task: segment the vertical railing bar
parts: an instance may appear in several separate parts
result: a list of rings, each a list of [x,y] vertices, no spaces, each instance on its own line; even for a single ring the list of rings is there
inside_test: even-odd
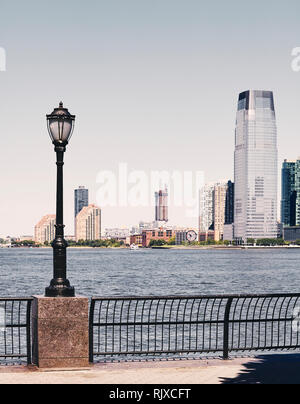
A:
[[[268,328],[268,322],[266,322],[265,327],[265,343],[264,350],[267,347],[268,343],[267,338],[268,340],[267,336]],[[270,307],[273,299],[271,298],[270,297],[269,303],[267,307],[266,314],[266,318],[268,321],[269,311]]]
[[[92,298],[90,307],[89,320],[89,362],[92,363],[94,362],[94,319],[95,305],[96,301]]]
[[[147,352],[150,352],[150,328],[151,314],[152,310],[153,300],[152,298],[150,301],[151,302],[150,305],[148,315],[148,337]]]
[[[259,298],[256,298],[256,303],[254,307],[253,314],[253,316],[252,321],[253,319],[252,328],[252,335],[251,344],[251,348],[254,348],[254,336],[255,324],[254,320],[256,319],[256,312],[259,301]],[[259,335],[258,333],[258,337],[259,339]],[[259,324],[260,326],[260,321]]]
[[[106,319],[105,323],[106,321],[105,330],[105,352],[108,352],[108,334],[109,330],[108,329],[108,324],[107,326],[109,317],[110,303],[113,301],[108,299],[107,301],[106,312]]]
[[[192,326],[193,314],[195,302],[196,299],[193,299],[190,311],[191,315],[190,313],[190,318],[189,335],[189,351],[191,351],[192,341]]]
[[[154,328],[155,327],[154,344],[154,350],[156,353],[157,347],[157,325],[158,313],[161,300],[162,299],[158,299],[157,302],[157,304],[155,316],[155,324]]]
[[[208,299],[207,297],[206,302],[204,309],[204,311],[203,315],[204,313],[203,326],[203,336],[202,340],[203,340],[202,342],[203,350],[205,350],[205,338],[206,328],[204,323],[206,320],[207,308],[210,301],[209,297]]]
[[[98,328],[97,326],[98,334],[98,351],[101,351],[101,319],[102,313],[103,301],[101,300],[99,305],[98,314]]]
[[[135,353],[136,351],[136,329],[137,315],[137,311],[139,303],[139,300],[136,300],[136,303],[134,315],[134,329],[133,333],[134,331],[133,344],[133,349]]]
[[[175,341],[175,350],[178,350],[178,323],[179,313],[181,305],[182,299],[179,299],[178,302],[176,318],[176,324]]]
[[[20,329],[21,321],[21,308],[23,305],[21,301],[19,301],[18,312],[18,343],[18,347],[19,355],[22,355],[21,338],[21,327]]]
[[[265,303],[267,299],[268,298],[264,298],[263,302],[262,303],[259,315],[259,320],[263,319],[262,318],[263,309],[265,305]],[[261,344],[261,320],[259,323],[259,340],[258,347],[260,350]],[[266,328],[266,324],[265,322],[265,326]]]
[[[15,328],[11,327],[11,333],[12,349],[12,354],[13,356],[15,352],[14,345],[14,335],[13,333],[14,329]],[[13,325],[14,321],[14,309],[15,301],[12,301],[11,310],[11,325]],[[12,358],[13,360],[13,357]]]
[[[162,352],[164,349],[163,349],[164,347],[164,334],[165,320],[165,316],[166,306],[168,301],[166,298],[165,301],[162,313],[162,321],[161,319],[162,325],[162,333],[161,348]]]
[[[291,302],[293,301],[293,297],[291,297],[288,302],[286,306],[284,317],[284,338],[283,345],[286,346],[287,330],[287,322],[288,314],[290,307]],[[292,336],[292,333],[291,334]]]
[[[241,322],[244,308],[246,301],[247,298],[244,298],[243,301],[240,311],[239,322],[238,328],[239,326],[238,339],[238,347],[239,349],[242,348],[241,343],[241,324],[242,324]],[[247,324],[244,325],[247,326]]]
[[[197,317],[196,334],[196,344],[195,349],[198,350],[198,341],[199,337],[198,339],[199,327],[199,317],[203,299],[200,299],[198,304]]]
[[[280,346],[280,333],[281,325],[282,319],[284,323],[284,339],[285,341],[286,327],[286,315],[284,319],[283,320],[282,317],[282,312],[284,304],[287,302],[287,299],[285,298],[284,297],[282,303],[280,307],[278,319],[279,319],[278,324],[278,346]],[[288,305],[289,307],[289,302]]]
[[[4,331],[4,350],[6,356],[8,352],[7,351],[7,329],[5,326]],[[5,324],[6,326],[7,316],[7,301],[5,301],[4,308]]]
[[[129,326],[130,310],[132,302],[132,300],[129,300],[128,304],[127,313],[127,328],[126,326],[127,331],[126,336],[127,334],[126,343],[126,352],[130,351],[129,350]]]
[[[238,297],[235,302],[235,304],[232,316],[232,321],[233,319],[232,326],[232,334],[231,349],[234,349],[235,335],[234,336],[235,328],[235,322],[234,322],[236,318],[237,308],[240,301],[240,300]],[[240,346],[235,347],[238,349],[239,347]]]
[[[189,304],[189,299],[186,299],[186,302],[184,307],[183,316],[183,322],[182,320],[183,324],[182,337],[182,350],[186,349],[185,348],[184,335],[185,337],[185,325],[186,321],[185,320],[187,308],[188,302]]]
[[[112,352],[115,352],[115,322],[116,310],[118,301],[116,299],[114,303],[113,313],[113,317],[112,324],[113,322],[112,331]]]
[[[299,300],[299,296],[295,301],[293,308],[292,313],[293,314],[295,310]],[[291,331],[290,346],[294,345],[293,344],[293,334]],[[298,347],[299,343],[299,332],[297,332],[297,344],[296,344]]]
[[[246,322],[245,325],[245,347],[247,350],[248,330],[248,322]],[[249,318],[249,315],[253,300],[253,299],[252,297],[249,303],[248,308],[246,315],[246,320],[250,319]],[[252,348],[251,346],[250,348]]]
[[[224,333],[223,338],[224,336],[223,347],[223,358],[224,360],[228,360],[229,358],[229,333],[230,315],[231,307],[233,302],[233,298],[229,298],[226,305],[224,321]]]
[[[143,351],[143,345],[144,347],[143,340],[143,333],[144,317],[144,313],[146,301],[146,300],[147,299],[143,300],[143,304],[141,316],[141,324],[142,322],[141,331],[141,351]]]
[[[217,299],[213,299],[213,303],[211,309],[210,319],[209,336],[209,349],[211,352],[212,348],[212,328],[213,316],[214,310],[216,303]]]
[[[30,365],[32,364],[32,355],[31,336],[31,314],[32,300],[30,299],[27,303],[26,323],[26,328],[27,346],[27,364]]]
[[[271,343],[270,345],[273,349],[273,338],[274,322],[275,316],[277,305],[278,302],[280,298],[277,298],[276,303],[275,303],[272,315],[271,330],[272,328],[271,335]],[[278,344],[277,346],[279,346]]]
[[[219,326],[220,312],[221,308],[223,305],[223,299],[220,299],[220,300],[217,313],[217,322],[218,320],[216,331],[216,351],[218,351],[219,345],[219,328],[220,324]]]
[[[170,352],[171,348],[171,327],[172,311],[175,300],[173,298],[172,300],[169,313],[169,336],[168,334],[169,340],[168,349]]]
[[[121,354],[122,350],[122,326],[120,325],[119,329],[119,351]],[[120,313],[120,323],[121,325],[122,321],[123,317],[123,311],[125,302],[123,299],[122,301]]]

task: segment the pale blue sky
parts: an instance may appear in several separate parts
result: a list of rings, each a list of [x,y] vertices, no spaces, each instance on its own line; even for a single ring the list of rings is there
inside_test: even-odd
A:
[[[46,130],[45,117],[61,99],[77,117],[76,129],[66,155],[65,196],[67,233],[73,233],[73,189],[79,185],[90,187],[91,201],[95,201],[97,188],[96,177],[100,170],[116,170],[119,162],[127,162],[132,170],[204,170],[208,181],[233,177],[233,156],[235,117],[238,92],[250,89],[274,90],[278,124],[279,158],[296,159],[300,154],[300,73],[294,73],[291,68],[291,50],[300,46],[300,0],[277,1],[265,0],[241,1],[159,0],[79,0],[50,1],[36,0],[0,0],[0,46],[7,50],[7,72],[0,74],[0,130],[1,136],[0,161],[1,183],[0,235],[32,234],[34,225],[43,214],[55,212],[55,177],[54,154]],[[153,209],[104,209],[103,214],[103,227],[134,224],[142,219],[149,220],[153,218]],[[173,211],[173,221],[183,226],[186,222],[183,211]]]

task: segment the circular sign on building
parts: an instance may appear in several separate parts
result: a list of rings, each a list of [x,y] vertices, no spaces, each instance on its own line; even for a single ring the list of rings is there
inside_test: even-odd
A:
[[[187,233],[187,239],[189,242],[193,242],[197,241],[197,233],[193,230],[189,231]]]

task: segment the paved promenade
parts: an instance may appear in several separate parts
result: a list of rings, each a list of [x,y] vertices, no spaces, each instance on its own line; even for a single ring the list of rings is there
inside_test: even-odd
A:
[[[100,364],[94,366],[89,369],[80,371],[72,370],[66,371],[60,370],[53,372],[41,372],[34,369],[29,369],[21,367],[0,367],[0,384],[246,384],[300,384],[300,355],[263,355],[255,358],[241,359],[236,359],[226,362],[221,360],[197,361],[155,362]]]

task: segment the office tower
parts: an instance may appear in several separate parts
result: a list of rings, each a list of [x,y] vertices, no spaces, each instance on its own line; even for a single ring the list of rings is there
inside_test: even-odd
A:
[[[89,204],[89,191],[84,186],[80,186],[79,188],[75,190],[75,218],[82,209],[84,207],[88,206]]]
[[[238,104],[235,139],[235,210],[234,225],[235,239],[241,242],[251,238],[257,239],[264,238],[277,238],[277,165],[278,161],[277,140],[277,132],[273,93],[266,91],[250,91],[240,93]]]
[[[84,208],[80,211],[76,217],[76,241],[82,240],[86,241],[101,240],[101,209],[92,204]]]
[[[234,223],[234,184],[232,181],[228,181],[227,186],[226,196],[225,211],[225,225],[230,225]]]
[[[226,197],[227,193],[227,183],[218,183],[214,185],[213,201],[214,205],[213,214],[213,219],[215,235],[215,241],[220,241],[223,237],[224,232],[225,216]]]
[[[54,240],[55,236],[56,215],[46,215],[41,219],[35,227],[34,232],[34,240],[36,243],[43,244],[46,242],[50,243]]]
[[[292,162],[285,160],[282,166],[282,188],[281,211],[281,223],[285,226],[296,226],[296,203],[297,195],[295,186],[296,172],[296,161]]]
[[[291,201],[292,206],[296,205],[295,206],[295,224],[296,226],[300,226],[300,160],[299,158],[296,162],[295,167],[295,190],[292,196]]]
[[[226,196],[225,209],[225,222],[224,227],[223,240],[232,241],[233,241],[234,237],[234,184],[232,181],[228,181],[227,186]]]
[[[199,198],[199,233],[206,233],[210,230],[213,230],[214,226],[214,190],[215,184],[208,184],[200,189]]]
[[[158,222],[168,222],[168,190],[166,186],[165,190],[159,190],[161,191],[155,193],[155,202],[156,200],[155,209],[155,220]]]

